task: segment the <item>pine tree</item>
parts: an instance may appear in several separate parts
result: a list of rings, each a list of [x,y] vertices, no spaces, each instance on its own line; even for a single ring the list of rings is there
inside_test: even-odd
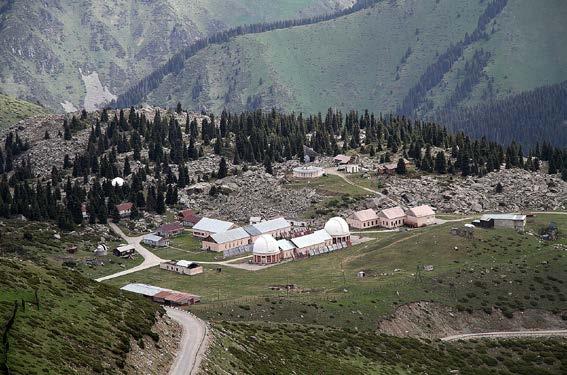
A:
[[[222,179],[226,177],[228,174],[228,167],[225,159],[224,157],[220,159],[219,168],[217,173],[217,177],[218,179]]]
[[[127,177],[128,176],[132,173],[128,157],[126,157],[124,161],[123,176],[123,177]]]
[[[405,175],[407,172],[405,161],[402,157],[398,161],[396,169],[396,173],[400,175]]]
[[[446,159],[444,153],[445,152],[440,151],[436,154],[435,163],[435,171],[440,174],[445,174],[447,171]]]
[[[264,164],[265,172],[269,174],[273,175],[273,170],[271,158],[267,155],[266,156],[264,160]]]

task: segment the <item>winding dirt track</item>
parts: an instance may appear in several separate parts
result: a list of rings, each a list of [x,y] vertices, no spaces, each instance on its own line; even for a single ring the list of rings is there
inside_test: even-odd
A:
[[[199,367],[209,343],[208,332],[208,328],[205,322],[192,314],[185,311],[166,307],[167,314],[176,321],[183,327],[183,334],[175,361],[169,372],[170,375],[192,375],[198,373]]]
[[[466,340],[484,338],[520,338],[533,337],[537,338],[546,337],[567,337],[567,330],[543,330],[541,331],[532,331],[500,332],[496,332],[476,333],[455,335],[446,337],[440,340],[448,342],[453,341]]]

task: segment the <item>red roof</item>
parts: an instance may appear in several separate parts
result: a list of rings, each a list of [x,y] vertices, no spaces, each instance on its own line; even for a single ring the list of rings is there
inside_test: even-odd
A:
[[[161,225],[158,229],[157,232],[162,233],[169,233],[183,230],[184,228],[181,223],[177,222],[172,222],[174,223],[169,223]]]
[[[191,209],[188,209],[181,211],[178,216],[185,222],[189,222],[193,224],[195,224],[202,219],[201,218],[201,217],[197,215]]]
[[[195,302],[199,301],[200,297],[198,296],[186,293],[171,291],[161,291],[153,296],[154,300],[156,298],[166,300],[164,301],[173,302],[179,304],[187,304],[191,302],[191,301]]]
[[[133,206],[133,203],[127,202],[128,203],[124,203],[116,205],[116,209],[120,212],[131,210]]]

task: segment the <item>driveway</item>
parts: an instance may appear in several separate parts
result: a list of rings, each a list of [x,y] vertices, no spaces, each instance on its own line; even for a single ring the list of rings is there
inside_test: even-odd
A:
[[[141,242],[144,236],[132,237],[126,236],[124,232],[114,223],[109,223],[111,229],[123,239],[128,245],[133,245],[137,253],[139,253],[144,259],[143,263],[139,265],[129,269],[113,274],[96,279],[99,282],[119,277],[143,270],[157,266],[161,263],[168,261],[159,257],[141,245]]]
[[[183,333],[176,359],[169,372],[170,375],[191,375],[197,373],[205,352],[209,344],[208,328],[205,322],[192,314],[185,311],[166,307],[167,314],[173,319],[181,325],[183,329]]]

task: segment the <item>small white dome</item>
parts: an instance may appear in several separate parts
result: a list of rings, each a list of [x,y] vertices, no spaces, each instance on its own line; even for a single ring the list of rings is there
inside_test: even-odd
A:
[[[269,234],[264,234],[266,235],[262,235],[255,240],[253,247],[253,254],[258,255],[269,255],[278,254],[280,251],[277,241]]]
[[[98,255],[102,256],[107,255],[108,249],[106,245],[105,244],[101,244],[99,245],[98,245],[94,252],[96,256],[97,255]]]
[[[120,177],[115,177],[111,182],[112,186],[117,186],[122,187],[124,185],[125,181],[124,179]]]
[[[339,217],[334,217],[329,219],[325,225],[324,229],[333,237],[342,236],[346,236],[350,235],[349,227],[347,223],[343,218]]]

